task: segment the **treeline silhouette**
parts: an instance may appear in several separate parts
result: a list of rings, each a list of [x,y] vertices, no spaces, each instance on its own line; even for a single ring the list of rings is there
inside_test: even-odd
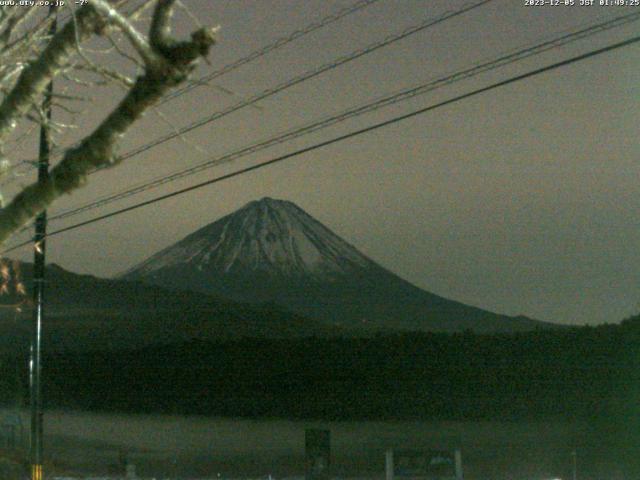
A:
[[[370,338],[243,339],[223,342],[196,341],[131,350],[64,353],[44,356],[44,398],[46,407],[128,412],[220,415],[224,416],[338,419],[427,419],[474,420],[583,419],[627,425],[638,418],[640,391],[640,316],[615,325],[546,330],[515,334],[477,335],[470,332],[455,334],[417,333],[383,334]],[[5,405],[28,397],[27,355],[0,358],[0,399]]]

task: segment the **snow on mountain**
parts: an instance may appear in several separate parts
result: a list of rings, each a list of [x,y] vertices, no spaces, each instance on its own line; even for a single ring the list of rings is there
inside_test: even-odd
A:
[[[294,204],[288,201],[264,198],[250,203],[237,211],[189,235],[174,245],[166,248],[124,274],[123,278],[180,290],[189,290],[218,295],[235,301],[255,303],[269,302],[300,315],[334,325],[359,328],[452,331],[471,329],[479,331],[504,331],[527,330],[546,325],[524,317],[507,317],[441,297],[418,288],[372,261]]]
[[[183,265],[202,271],[214,271],[230,273],[253,271],[275,275],[330,277],[376,266],[373,262],[290,201],[263,198],[259,201],[254,201],[237,211],[195,232],[176,244],[154,255],[142,264],[127,272],[126,276],[146,276],[165,268]]]

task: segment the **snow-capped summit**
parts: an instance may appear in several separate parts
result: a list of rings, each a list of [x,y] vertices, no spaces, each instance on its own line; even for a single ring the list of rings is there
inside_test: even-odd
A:
[[[371,260],[290,201],[263,198],[249,203],[240,209],[204,227],[156,254],[123,275],[126,280],[136,280],[178,290],[189,290],[220,295],[241,302],[269,302],[306,317],[347,327],[363,327],[422,330],[457,331],[468,329],[480,331],[509,331],[533,329],[544,324],[522,317],[507,317],[462,304],[419,289]]]
[[[270,275],[330,277],[372,267],[374,263],[305,212],[292,202],[265,197],[258,201],[252,201],[239,210],[195,232],[176,244],[158,253],[128,272],[126,276],[147,276],[168,267],[187,266],[198,270],[229,274],[245,274],[253,272]]]

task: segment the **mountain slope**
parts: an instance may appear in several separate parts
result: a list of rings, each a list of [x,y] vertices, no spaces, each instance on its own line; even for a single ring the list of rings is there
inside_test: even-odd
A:
[[[292,338],[312,335],[321,336],[341,335],[342,330],[286,311],[273,304],[243,305],[211,295],[187,291],[177,292],[158,286],[115,279],[103,279],[88,275],[79,275],[52,264],[46,268],[44,339],[48,351],[130,349],[148,345],[169,344],[193,340],[226,340],[247,337],[270,338]],[[13,288],[0,298],[0,322],[0,351],[21,350],[28,348],[32,313],[29,290],[25,295],[17,295]],[[6,262],[12,286],[18,276],[27,287],[32,284],[32,263]],[[23,303],[21,313],[16,313],[14,306]]]
[[[291,202],[265,198],[250,203],[239,210],[189,235],[174,245],[159,252],[124,274],[123,279],[138,280],[168,288],[212,293],[243,302],[274,302],[291,311],[337,325],[366,327],[370,329],[400,329],[438,331],[461,331],[467,329],[484,332],[528,330],[549,325],[523,317],[507,317],[462,304],[419,289],[374,262]]]
[[[227,275],[250,275],[254,273],[262,273],[271,276],[314,278],[321,281],[328,280],[370,268],[377,268],[376,264],[363,255],[293,203],[266,198],[258,202],[251,202],[240,210],[193,233],[177,244],[158,253],[125,274],[125,278],[138,278],[154,275],[166,268],[187,266],[198,271],[221,272]]]

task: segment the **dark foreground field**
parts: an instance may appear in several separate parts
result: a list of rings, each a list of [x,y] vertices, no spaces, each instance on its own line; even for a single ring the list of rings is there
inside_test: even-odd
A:
[[[571,478],[572,448],[577,448],[579,479],[630,479],[624,452],[603,444],[590,425],[558,422],[367,422],[318,422],[267,420],[239,420],[222,418],[102,414],[75,412],[49,411],[45,415],[47,471],[72,474],[117,474],[119,458],[125,453],[143,477],[159,478],[265,476],[270,474],[275,477],[301,475],[304,470],[304,429],[311,427],[329,428],[332,435],[333,472],[337,476],[359,476],[382,477],[384,452],[389,447],[461,448],[463,455],[466,479],[535,480],[550,478]],[[22,418],[27,422],[26,411]]]
[[[638,480],[640,474],[640,316],[618,324],[506,335],[444,334],[389,334],[366,338],[242,339],[215,342],[197,340],[132,349],[53,352],[45,355],[46,374],[44,381],[46,449],[50,471],[119,474],[124,455],[137,465],[142,476],[211,478],[264,475],[287,476],[303,474],[305,428],[321,426],[332,430],[333,468],[335,476],[382,476],[384,452],[388,447],[461,448],[467,479],[500,480],[572,479],[572,451],[577,451],[579,480]],[[0,405],[26,405],[28,396],[27,355],[21,352],[0,357]]]

